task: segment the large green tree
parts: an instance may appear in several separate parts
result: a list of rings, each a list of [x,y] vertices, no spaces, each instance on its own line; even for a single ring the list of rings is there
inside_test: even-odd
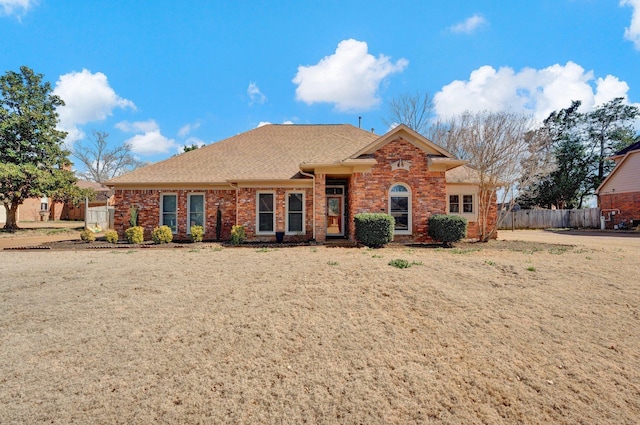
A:
[[[11,231],[17,229],[17,209],[27,199],[32,197],[51,196],[55,199],[64,199],[78,194],[75,185],[76,179],[69,166],[68,153],[63,144],[66,133],[56,129],[58,116],[56,108],[65,103],[57,96],[53,95],[50,83],[43,81],[43,74],[37,74],[27,66],[22,66],[19,72],[9,71],[0,78],[0,199],[6,210],[6,223],[3,229]]]
[[[619,97],[598,107],[587,115],[586,123],[590,144],[595,160],[595,171],[592,177],[592,191],[596,190],[615,165],[613,161],[606,159],[616,152],[628,146],[634,142],[635,132],[633,125],[635,120],[640,116],[640,109],[636,106],[624,104],[624,98]]]

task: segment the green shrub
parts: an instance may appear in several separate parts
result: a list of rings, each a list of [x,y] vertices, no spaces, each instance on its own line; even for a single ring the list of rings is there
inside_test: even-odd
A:
[[[108,230],[104,233],[106,241],[110,243],[115,244],[118,242],[119,236],[118,238],[118,233],[114,230]]]
[[[246,233],[243,225],[235,225],[232,227],[231,234],[231,240],[230,240],[232,244],[237,245],[242,244],[246,239]]]
[[[192,226],[190,230],[191,238],[192,242],[203,242],[204,232],[203,226],[195,225],[193,226]]]
[[[155,244],[161,244],[170,243],[173,238],[173,234],[171,228],[168,226],[165,225],[154,228],[152,232],[152,239]]]
[[[129,210],[130,214],[130,226],[133,227],[137,227],[138,223],[138,210],[136,206],[131,206]]]
[[[394,260],[390,260],[388,264],[394,267],[402,269],[411,267],[412,264],[410,263],[406,260],[402,259],[392,259]]]
[[[126,229],[125,233],[125,237],[129,243],[134,244],[141,244],[144,240],[144,229],[140,226],[134,226]]]
[[[391,215],[382,213],[361,213],[354,216],[355,224],[355,236],[358,241],[367,247],[378,248],[383,246],[392,241],[393,237],[395,221]]]
[[[95,235],[93,231],[88,229],[85,229],[79,233],[82,241],[87,242],[87,243],[95,241]]]
[[[443,246],[447,247],[451,247],[453,242],[458,242],[466,236],[467,228],[467,220],[462,216],[438,214],[430,217],[428,223],[428,236],[437,241],[442,242]]]

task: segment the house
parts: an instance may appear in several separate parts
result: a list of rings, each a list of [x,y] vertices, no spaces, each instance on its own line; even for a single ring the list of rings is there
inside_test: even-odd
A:
[[[615,161],[615,167],[598,188],[596,192],[598,199],[598,205],[605,220],[606,228],[616,228],[623,223],[629,227],[633,221],[640,221],[640,139],[633,144],[610,157]]]
[[[121,237],[129,224],[131,207],[138,209],[138,224],[144,227],[146,239],[157,225],[169,225],[178,240],[188,238],[191,225],[204,225],[205,239],[215,239],[218,209],[222,218],[221,239],[229,239],[232,225],[243,225],[249,240],[269,241],[276,239],[276,232],[283,232],[287,241],[313,240],[323,242],[330,238],[354,239],[355,227],[353,216],[363,212],[385,212],[395,217],[395,241],[427,241],[427,222],[431,215],[449,213],[465,216],[469,220],[468,238],[475,238],[478,234],[478,187],[476,174],[450,153],[404,125],[400,125],[382,136],[348,125],[266,125],[238,135],[133,171],[106,182],[115,192],[115,227]],[[495,210],[488,220],[496,222]]]

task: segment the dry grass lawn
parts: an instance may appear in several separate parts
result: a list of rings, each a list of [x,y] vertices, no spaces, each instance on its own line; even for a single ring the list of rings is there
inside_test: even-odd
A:
[[[0,251],[0,424],[85,423],[391,424],[424,423],[447,424],[638,424],[640,415],[640,238],[610,238],[612,242],[590,237],[559,237],[546,244],[538,241],[557,236],[542,232],[504,234],[528,242],[498,241],[450,249],[392,247],[379,250],[317,247],[271,249],[225,248],[209,245],[168,250]],[[414,264],[405,270],[388,265],[391,259],[404,259]]]

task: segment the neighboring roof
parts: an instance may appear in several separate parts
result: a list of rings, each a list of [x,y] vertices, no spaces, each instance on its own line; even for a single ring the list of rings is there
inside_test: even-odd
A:
[[[298,177],[301,163],[331,163],[348,159],[354,153],[373,143],[380,136],[347,124],[333,125],[276,125],[270,124],[237,135],[138,169],[108,181],[108,185],[128,184],[197,183],[211,184],[247,180],[283,180]]]
[[[617,152],[613,155],[615,157],[624,155],[628,153],[629,152],[636,150],[640,150],[640,138],[638,141],[627,147]]]
[[[638,173],[638,158],[640,155],[640,146],[635,149],[628,149],[636,145],[640,145],[640,140],[639,142],[620,151],[616,155],[617,158],[622,158],[616,160],[616,164],[614,168],[602,182],[596,190],[596,195],[600,194],[610,182],[613,182],[621,172],[624,179],[625,176],[628,182],[632,182],[632,184],[637,185],[639,180],[635,177]],[[621,171],[624,167],[626,174]],[[621,152],[625,153],[618,155]]]
[[[108,192],[112,189],[110,189],[101,183],[97,182],[81,180],[78,180],[75,185],[82,189],[86,189],[90,188],[95,190],[97,192]]]

